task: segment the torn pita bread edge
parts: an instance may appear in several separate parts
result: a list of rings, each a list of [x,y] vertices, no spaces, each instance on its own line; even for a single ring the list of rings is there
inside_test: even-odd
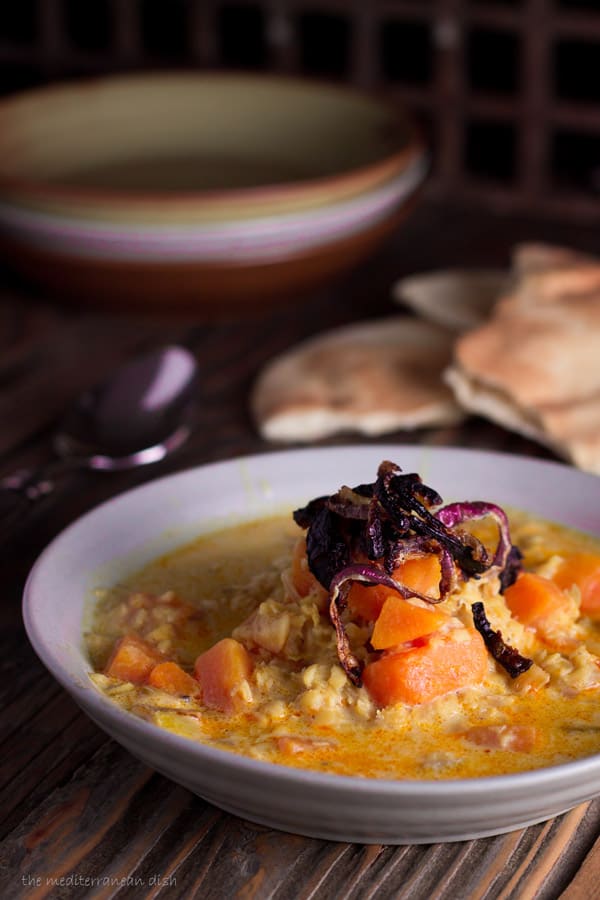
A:
[[[457,337],[454,347],[454,362],[472,379],[505,392],[522,408],[527,409],[560,403],[578,401],[600,391],[600,370],[597,365],[600,354],[600,265],[596,265],[594,274],[599,286],[598,292],[578,294],[559,294],[551,301],[540,296],[536,288],[528,299],[525,295],[526,290],[533,290],[530,279],[542,276],[529,276],[517,291],[499,300],[490,318],[483,324]]]
[[[392,410],[382,410],[367,414],[354,415],[347,411],[338,411],[324,407],[319,409],[296,407],[273,415],[258,425],[261,436],[267,440],[275,442],[308,442],[346,433],[361,434],[368,437],[376,437],[399,430],[412,430],[433,426],[440,427],[458,424],[464,417],[464,413],[453,401],[431,403],[412,413],[397,413]]]
[[[580,469],[600,475],[600,393],[577,402],[545,406],[538,409],[538,416],[546,433],[552,435],[558,440],[558,435],[562,436],[562,444],[565,448],[565,453]]]
[[[564,246],[535,241],[525,241],[517,244],[513,247],[511,258],[511,267],[516,278],[546,270],[553,270],[572,267],[581,264],[589,265],[599,262],[594,257],[583,252]]]
[[[377,437],[395,431],[410,431],[419,428],[457,424],[464,416],[463,412],[458,412],[454,404],[434,403],[422,407],[418,414],[394,414],[393,410],[357,416],[329,409],[311,410],[293,409],[273,416],[259,426],[260,433],[266,440],[276,442],[299,441],[305,442],[319,440],[339,434],[350,433],[361,434],[367,437]]]
[[[593,432],[586,434],[572,430],[568,437],[556,435],[558,429],[563,436],[569,419],[578,414],[573,404],[561,404],[554,407],[525,408],[518,405],[509,394],[498,388],[487,385],[470,376],[455,363],[443,371],[443,380],[451,387],[458,402],[466,411],[476,414],[539,443],[583,470],[600,475],[600,438]],[[596,403],[600,412],[600,397]]]
[[[591,255],[563,246],[536,241],[525,241],[515,245],[512,250],[510,268],[505,270],[493,268],[443,269],[420,273],[401,278],[393,284],[391,294],[395,302],[408,308],[420,316],[459,334],[485,322],[498,300],[522,287],[529,300],[529,285],[546,284],[548,273],[553,273],[553,281],[560,272],[561,289],[565,282],[573,292],[589,289],[590,282],[596,288],[596,278],[594,274],[600,261]],[[550,296],[554,296],[554,291],[550,289]]]
[[[459,365],[453,364],[444,371],[442,378],[452,389],[459,404],[466,410],[484,417],[526,437],[548,445],[548,440],[536,416],[519,407],[505,391],[482,382],[466,373]]]

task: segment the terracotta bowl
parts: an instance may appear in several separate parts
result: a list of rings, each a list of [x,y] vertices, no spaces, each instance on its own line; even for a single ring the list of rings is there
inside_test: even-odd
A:
[[[335,275],[362,259],[400,222],[426,173],[426,154],[409,120],[393,106],[351,89],[286,78],[224,74],[171,74],[115,77],[47,88],[11,97],[0,103],[0,237],[7,259],[20,271],[81,302],[139,305],[161,302],[206,307],[215,301],[242,306],[282,293],[305,289]]]

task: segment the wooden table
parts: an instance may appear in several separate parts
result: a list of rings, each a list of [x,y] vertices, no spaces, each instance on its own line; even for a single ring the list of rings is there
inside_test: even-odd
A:
[[[145,767],[96,728],[45,671],[29,647],[21,622],[20,602],[25,576],[41,549],[67,524],[104,499],[153,477],[197,464],[269,449],[256,433],[248,411],[248,386],[267,359],[305,336],[334,325],[394,312],[388,289],[397,275],[449,265],[506,265],[513,242],[524,239],[555,240],[598,253],[600,241],[596,230],[497,217],[489,213],[444,208],[428,201],[378,257],[333,288],[248,319],[207,324],[201,320],[122,318],[55,308],[37,293],[7,279],[0,293],[0,339],[4,344],[0,370],[0,475],[49,458],[52,426],[67,400],[138,349],[178,340],[196,352],[202,371],[194,436],[175,456],[156,466],[116,475],[85,474],[70,480],[2,551],[2,600],[0,611],[1,780],[5,791],[0,809],[0,897],[95,897],[310,898],[511,898],[600,897],[600,801],[586,804],[552,821],[499,837],[444,845],[395,847],[338,844],[274,832],[225,814]],[[399,433],[385,438],[401,442],[480,447],[547,457],[548,451],[474,417],[458,428]]]

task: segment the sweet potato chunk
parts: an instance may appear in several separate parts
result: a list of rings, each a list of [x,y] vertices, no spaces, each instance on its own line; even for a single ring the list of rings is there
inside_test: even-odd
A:
[[[527,725],[491,725],[473,726],[461,735],[469,742],[490,749],[497,749],[518,752],[532,752],[537,739],[537,732],[534,726]]]
[[[561,589],[568,589],[575,585],[579,588],[581,595],[581,614],[600,618],[600,556],[590,553],[578,553],[565,558],[551,580]]]
[[[559,614],[566,605],[566,598],[562,591],[553,581],[537,574],[528,572],[521,572],[514,583],[504,591],[504,597],[507,605],[511,612],[521,623],[535,628],[542,622]]]
[[[439,597],[439,584],[441,576],[441,567],[438,557],[434,554],[429,554],[421,557],[413,557],[406,560],[394,570],[393,577],[397,580],[413,590],[425,595],[433,597]]]
[[[488,670],[488,655],[482,638],[473,628],[459,628],[445,634],[436,634],[419,644],[402,651],[385,654],[379,659],[367,665],[363,673],[364,684],[377,705],[381,707],[402,703],[415,705],[428,702],[447,693],[480,681]]]
[[[172,661],[166,661],[154,666],[148,677],[148,684],[159,689],[171,694],[182,696],[193,696],[200,694],[200,685],[192,676],[187,673],[176,663]]]
[[[152,670],[157,664],[164,661],[164,656],[153,646],[133,633],[119,639],[116,643],[112,653],[104,669],[104,674],[125,681],[136,683],[144,683]]]
[[[400,595],[389,595],[386,599],[380,614],[376,621],[371,640],[371,644],[375,650],[383,650],[429,635],[436,631],[449,620],[449,615],[434,607],[428,608],[418,606],[405,600]]]
[[[197,657],[194,668],[194,676],[200,682],[202,701],[207,707],[230,713],[238,711],[242,708],[245,702],[240,692],[243,682],[247,680],[253,669],[251,657],[243,645],[232,638],[225,638]]]
[[[326,598],[327,592],[315,577],[309,569],[306,548],[306,541],[304,537],[300,537],[297,541],[294,548],[292,559],[292,580],[295,588],[300,596],[304,597],[310,594],[315,594],[320,598]]]
[[[392,576],[395,580],[415,591],[435,598],[439,597],[439,583],[441,575],[441,570],[439,560],[433,553],[426,556],[409,558],[394,569]],[[389,588],[381,585],[368,586],[357,582],[352,585],[348,595],[348,604],[350,611],[353,616],[362,618],[366,621],[374,621],[378,618],[387,599],[392,593]]]
[[[389,587],[381,585],[368,585],[357,582],[353,582],[349,591],[347,600],[350,613],[353,618],[361,618],[368,622],[372,622],[376,620],[380,614],[387,597],[392,593]]]
[[[363,619],[367,622],[374,622],[379,615],[387,598],[392,595],[392,591],[387,587],[381,584],[368,585],[355,581],[348,592],[348,608],[353,619],[356,618]]]

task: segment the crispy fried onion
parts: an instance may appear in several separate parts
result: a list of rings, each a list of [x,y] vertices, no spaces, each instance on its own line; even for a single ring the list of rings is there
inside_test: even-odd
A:
[[[362,664],[352,653],[341,615],[347,604],[347,595],[352,582],[360,582],[372,585],[383,585],[398,593],[406,599],[412,597],[431,602],[430,598],[409,588],[396,580],[382,570],[371,565],[359,563],[347,566],[335,575],[330,587],[330,596],[329,615],[336,632],[338,658],[344,670],[353,684],[360,686],[362,679]]]
[[[470,535],[456,534],[442,521],[431,512],[429,507],[441,504],[443,500],[438,493],[423,483],[416,473],[402,474],[400,469],[393,463],[386,461],[380,465],[374,491],[384,511],[401,538],[412,534],[428,538],[435,541],[450,553],[459,569],[467,576],[479,575],[486,571],[490,566],[487,552],[482,544]]]
[[[507,556],[506,562],[499,576],[500,582],[500,593],[504,594],[504,591],[516,581],[518,575],[522,569],[523,555],[519,548],[515,545],[512,545]]]
[[[508,519],[504,510],[495,504],[487,502],[476,501],[474,502],[461,502],[449,504],[436,511],[435,516],[448,527],[455,527],[463,522],[476,520],[490,516],[495,519],[498,527],[498,543],[490,565],[500,569],[501,590],[504,591],[509,585],[513,583],[521,567],[522,554],[518,548],[511,544]]]
[[[441,576],[439,583],[439,597],[425,597],[428,603],[440,603],[454,587],[456,581],[454,560],[449,550],[445,547],[427,538],[421,537],[401,539],[389,544],[384,555],[384,570],[391,574],[400,564],[410,558],[420,557],[433,554],[437,556],[440,563]]]
[[[330,595],[330,617],[336,631],[339,660],[353,683],[360,683],[361,665],[351,652],[341,616],[352,581],[386,585],[404,597],[417,597],[429,603],[440,603],[454,587],[457,578],[477,578],[493,569],[499,570],[502,589],[512,583],[520,567],[520,552],[511,545],[507,519],[503,510],[494,504],[479,502],[454,503],[442,507],[442,498],[415,473],[404,474],[396,464],[385,460],[380,464],[375,482],[354,487],[343,486],[335,495],[318,497],[294,513],[295,522],[307,531],[307,554],[309,569]],[[441,571],[438,597],[417,594],[391,577],[393,572],[405,559],[434,553],[439,558]],[[456,528],[464,522],[491,515],[497,522],[499,536],[496,550],[491,555],[481,541],[463,529]]]
[[[513,679],[527,671],[533,664],[533,660],[523,656],[515,649],[504,642],[501,632],[493,629],[487,617],[483,602],[472,603],[472,611],[474,626],[481,635],[491,656],[502,666]]]

